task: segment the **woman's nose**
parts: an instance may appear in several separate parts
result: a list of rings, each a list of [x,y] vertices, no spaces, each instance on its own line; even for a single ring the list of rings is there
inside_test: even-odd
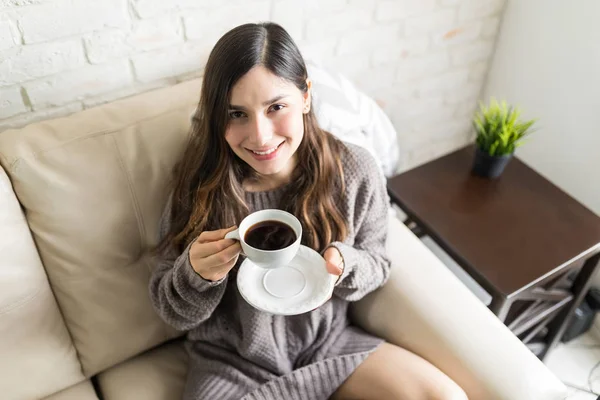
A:
[[[273,129],[270,121],[266,118],[262,116],[258,116],[255,120],[251,128],[250,137],[250,141],[257,146],[262,146],[269,143],[273,136]]]

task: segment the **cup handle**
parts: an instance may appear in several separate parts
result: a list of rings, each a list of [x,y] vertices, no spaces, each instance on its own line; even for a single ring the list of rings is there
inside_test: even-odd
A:
[[[225,235],[225,239],[231,239],[239,241],[241,244],[241,238],[239,234],[239,228],[233,231],[229,232]],[[246,255],[243,250],[239,253],[242,255],[245,257],[246,257]]]
[[[229,232],[225,235],[225,239],[232,239],[236,240],[241,241],[241,239],[239,233],[239,228],[233,231]]]

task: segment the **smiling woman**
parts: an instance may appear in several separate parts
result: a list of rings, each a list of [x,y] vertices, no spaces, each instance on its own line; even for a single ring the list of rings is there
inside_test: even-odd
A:
[[[250,211],[244,193],[271,190],[293,182],[296,190],[285,192],[282,208],[297,216],[304,225],[304,241],[316,250],[322,251],[332,242],[346,238],[347,225],[332,193],[343,194],[343,169],[340,156],[345,146],[331,134],[320,129],[311,107],[310,82],[305,64],[298,49],[285,30],[274,24],[257,25],[247,24],[234,29],[220,39],[213,50],[206,65],[201,96],[193,121],[190,142],[175,174],[173,210],[174,222],[169,236],[164,242],[172,241],[181,251],[202,232],[231,226],[242,220]],[[300,168],[296,168],[298,160],[302,160]],[[213,212],[218,206],[220,212]]]
[[[299,399],[324,400],[329,398],[394,399],[466,399],[462,390],[440,371],[421,358],[351,325],[347,314],[349,302],[356,301],[385,284],[391,268],[385,249],[388,203],[385,184],[373,157],[363,148],[342,142],[318,126],[311,105],[311,84],[303,58],[287,32],[274,23],[241,25],[224,35],[212,51],[206,67],[199,105],[193,121],[189,145],[175,170],[173,194],[161,221],[160,259],[149,284],[153,305],[163,319],[177,329],[189,331],[187,345],[191,363],[183,399]],[[224,236],[250,212],[271,208],[284,209],[297,217],[302,226],[301,244],[322,253],[328,273],[338,276],[331,298],[314,310],[299,315],[275,315],[252,307],[241,295],[237,285],[240,244]],[[333,282],[324,270],[323,279]]]
[[[225,133],[225,139],[237,156],[255,170],[259,179],[246,183],[252,191],[256,191],[275,188],[289,181],[297,161],[295,153],[303,139],[304,131],[303,115],[309,112],[310,102],[310,80],[306,82],[307,90],[303,93],[291,82],[283,80],[261,65],[253,68],[239,80],[233,88],[231,95],[230,115],[231,121]]]

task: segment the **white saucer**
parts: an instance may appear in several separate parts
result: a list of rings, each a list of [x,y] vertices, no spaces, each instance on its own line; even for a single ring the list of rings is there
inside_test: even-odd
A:
[[[259,310],[280,315],[296,315],[311,311],[317,308],[327,301],[331,296],[337,277],[327,272],[325,260],[320,254],[308,247],[301,245],[295,257],[288,265],[273,269],[265,269],[257,266],[247,259],[242,262],[237,275],[237,284],[239,292],[248,303]]]

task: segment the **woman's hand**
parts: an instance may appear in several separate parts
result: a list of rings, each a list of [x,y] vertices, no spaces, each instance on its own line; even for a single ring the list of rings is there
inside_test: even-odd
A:
[[[225,239],[225,234],[237,228],[234,226],[229,228],[213,231],[206,231],[202,232],[192,245],[189,252],[189,260],[194,270],[204,279],[208,281],[217,281],[226,276],[236,263],[241,251],[241,247],[238,241],[231,239]]]
[[[342,255],[336,247],[329,247],[324,252],[323,256],[326,261],[326,267],[328,272],[333,275],[339,276],[343,273],[344,263]]]

